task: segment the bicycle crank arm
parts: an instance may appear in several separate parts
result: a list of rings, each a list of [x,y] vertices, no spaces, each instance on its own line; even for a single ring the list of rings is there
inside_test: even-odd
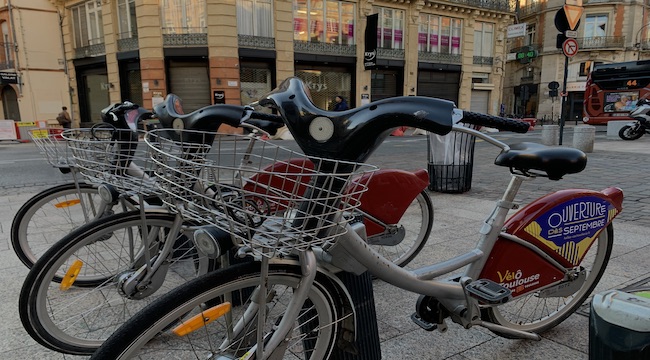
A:
[[[476,320],[478,321],[471,322],[475,325],[482,326],[494,332],[507,334],[517,338],[531,340],[539,341],[543,338],[535,333],[518,330],[510,328],[500,325],[480,320]]]

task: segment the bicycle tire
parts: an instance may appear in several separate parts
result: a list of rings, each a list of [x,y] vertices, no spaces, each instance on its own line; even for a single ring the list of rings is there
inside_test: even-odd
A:
[[[558,325],[578,309],[589,296],[598,283],[604,272],[610,257],[613,245],[613,227],[611,223],[598,237],[589,250],[580,265],[582,267],[593,260],[593,266],[587,269],[587,276],[582,286],[574,293],[566,297],[538,297],[539,292],[533,292],[520,296],[505,304],[483,310],[482,316],[483,320],[520,330],[537,333],[542,333]],[[502,333],[494,332],[503,337],[512,338],[512,336]],[[515,315],[520,317],[523,319],[515,319]]]
[[[113,333],[90,359],[96,360],[141,358],[145,359],[176,358],[190,358],[189,352],[199,349],[203,357],[196,355],[192,358],[203,358],[211,352],[207,348],[209,340],[213,338],[212,345],[218,348],[224,338],[220,336],[219,330],[226,334],[231,327],[225,326],[225,318],[229,317],[233,325],[242,317],[234,316],[244,310],[250,299],[244,304],[233,303],[228,315],[217,319],[185,337],[176,336],[169,329],[194,313],[203,313],[205,303],[212,307],[223,303],[223,299],[245,291],[251,287],[259,284],[260,270],[260,262],[251,262],[211,272],[175,289],[144,309]],[[341,332],[341,303],[336,291],[323,275],[318,275],[298,319],[307,318],[311,323],[298,324],[290,334],[298,337],[303,335],[308,338],[298,340],[293,348],[290,343],[287,351],[292,355],[288,358],[286,352],[284,358],[327,359],[333,351]],[[279,291],[269,291],[267,306],[267,328],[272,328],[283,312],[275,307],[285,305],[284,298],[292,296],[281,291],[284,285],[288,292],[299,283],[301,274],[299,265],[273,264],[269,268],[268,285]],[[224,350],[212,349],[213,358],[239,358],[255,343],[257,315],[249,313],[248,321],[244,321],[243,331],[233,331],[231,342]],[[177,342],[193,342],[184,346]],[[203,338],[206,334],[210,334],[210,339]],[[291,351],[303,351],[296,355]],[[166,343],[170,348],[163,348]]]
[[[23,264],[30,269],[36,261],[50,246],[76,228],[87,222],[80,202],[86,200],[86,207],[90,212],[87,219],[92,219],[96,217],[96,210],[101,200],[95,186],[85,183],[79,183],[79,192],[75,183],[67,183],[46,189],[33,196],[23,204],[14,217],[11,226],[11,243],[15,253]],[[80,191],[83,196],[79,196]]]
[[[382,245],[376,244],[370,246],[383,256],[397,265],[403,267],[409,264],[419,253],[427,242],[431,232],[434,219],[434,209],[430,197],[426,191],[422,191],[416,197],[406,210],[400,219],[397,228],[404,231],[404,238],[394,245]],[[369,236],[369,242],[372,243],[372,238],[384,235],[382,234]],[[419,229],[416,231],[412,229]]]
[[[184,253],[174,252],[169,269],[161,274],[164,278],[160,287],[152,294],[139,300],[129,300],[118,288],[115,283],[126,276],[127,272],[140,267],[143,263],[133,264],[132,260],[141,248],[142,238],[142,222],[140,211],[135,211],[116,214],[87,224],[75,230],[55,244],[37,261],[26,278],[19,297],[19,312],[22,324],[32,338],[49,349],[70,354],[89,355],[126,319],[157,297],[189,279],[198,276],[197,272],[211,271],[213,264],[205,258],[199,258],[205,266],[195,265],[198,254],[193,246],[184,248],[182,242],[192,241],[179,234],[175,242],[175,249],[183,249]],[[174,214],[148,211],[146,218],[149,237],[154,242],[166,236],[174,221]],[[79,258],[82,262],[80,274],[69,289],[63,291],[58,282],[60,274],[65,272]]]

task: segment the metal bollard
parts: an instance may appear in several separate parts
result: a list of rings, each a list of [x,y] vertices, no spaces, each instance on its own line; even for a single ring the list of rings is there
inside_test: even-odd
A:
[[[543,125],[542,128],[542,144],[547,145],[558,145],[559,143],[559,125]]]
[[[573,133],[573,147],[577,149],[581,150],[587,153],[593,152],[594,145],[595,139],[595,127],[588,125],[581,125],[575,127]]]

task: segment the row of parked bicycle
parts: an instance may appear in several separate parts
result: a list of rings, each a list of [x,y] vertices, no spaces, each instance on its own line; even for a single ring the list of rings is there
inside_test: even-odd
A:
[[[590,294],[605,270],[613,244],[612,220],[622,209],[623,192],[613,187],[600,191],[573,189],[551,194],[530,204],[506,220],[522,181],[542,176],[555,180],[584,169],[587,157],[579,150],[526,143],[508,146],[487,134],[456,124],[460,122],[525,133],[529,125],[518,121],[462,111],[446,100],[421,97],[390,98],[341,112],[330,112],[315,107],[301,80],[292,77],[254,104],[243,106],[220,104],[183,114],[180,98],[171,94],[150,112],[128,101],[104,109],[102,123],[92,128],[65,130],[62,142],[52,136],[33,138],[52,165],[72,172],[73,182],[41,191],[22,206],[13,220],[11,238],[16,254],[30,270],[21,290],[19,308],[22,325],[34,339],[47,348],[69,354],[92,355],[94,359],[160,358],[239,359],[324,359],[355,348],[357,321],[354,300],[337,273],[369,273],[402,289],[420,294],[412,319],[425,330],[445,330],[447,318],[464,327],[482,326],[505,337],[534,339],[572,314]],[[412,172],[378,168],[364,162],[398,126],[416,127],[441,135],[457,130],[485,140],[502,149],[494,164],[509,168],[513,178],[481,229],[477,246],[454,258],[414,270],[402,268],[418,254],[431,235],[434,210],[427,188],[429,177],[424,169]],[[564,234],[562,215],[582,206],[592,210],[576,221],[590,223],[590,227]],[[279,143],[260,139],[287,125],[301,151],[292,150]],[[156,117],[162,128],[146,131],[137,130],[139,121]],[[217,133],[221,124],[246,128],[246,135]],[[465,266],[464,276],[444,277]],[[272,109],[276,113],[264,112],[257,107]]]

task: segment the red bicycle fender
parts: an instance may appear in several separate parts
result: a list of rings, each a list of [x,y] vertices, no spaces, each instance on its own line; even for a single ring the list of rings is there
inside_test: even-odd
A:
[[[373,174],[368,184],[368,190],[362,194],[360,209],[387,224],[394,224],[398,223],[404,213],[413,200],[428,186],[429,182],[428,174],[426,170],[422,169],[412,172],[394,169],[382,169]],[[369,228],[367,229],[369,234],[374,233],[372,229],[372,225],[367,224]]]
[[[600,234],[622,210],[623,193],[619,188],[611,187],[599,192],[595,191],[574,189],[564,190],[549,194],[534,201],[520,210],[505,222],[505,232],[514,235],[540,249],[566,268],[570,269],[578,265],[595,240]],[[562,271],[531,250],[517,243],[499,237],[480,276],[497,282],[511,289],[515,297],[561,280],[565,276]]]

